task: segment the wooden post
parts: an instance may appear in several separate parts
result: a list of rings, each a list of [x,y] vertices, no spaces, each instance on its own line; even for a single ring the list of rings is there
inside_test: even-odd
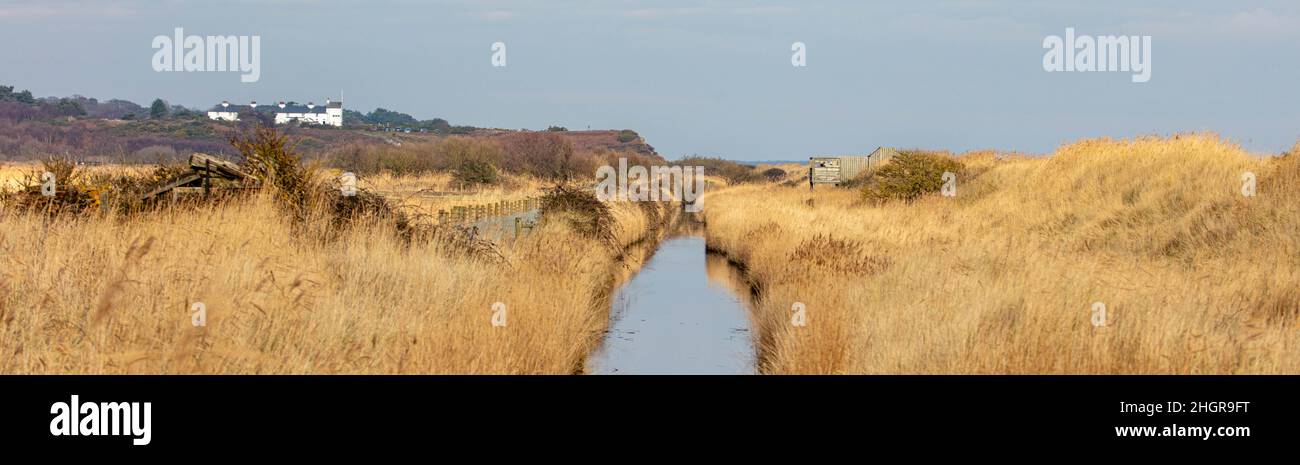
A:
[[[514,222],[514,227],[515,237],[517,240],[520,236],[522,228],[522,217],[515,217]]]
[[[211,159],[205,159],[205,165],[202,184],[203,188],[204,197],[208,199],[210,192]]]
[[[441,224],[446,223],[447,216],[447,212],[445,210],[441,209],[438,212],[438,223]]]

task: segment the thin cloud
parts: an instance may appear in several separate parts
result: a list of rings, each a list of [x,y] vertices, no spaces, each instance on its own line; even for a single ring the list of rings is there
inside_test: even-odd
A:
[[[137,9],[117,3],[71,1],[50,1],[36,4],[16,4],[12,2],[0,2],[0,20],[34,20],[73,17],[126,17],[138,15]]]
[[[703,6],[675,7],[652,7],[634,8],[617,11],[617,15],[629,18],[644,19],[654,19],[711,16],[734,16],[739,15],[752,16],[775,15],[793,13],[799,11],[793,7],[778,5],[757,5],[759,6],[736,4],[707,4]]]
[[[1300,34],[1300,16],[1291,16],[1279,14],[1264,8],[1259,8],[1254,10],[1238,12],[1232,15],[1224,24],[1222,28],[1225,33],[1233,35],[1271,39],[1278,39],[1294,37]]]
[[[1187,13],[1171,15],[1166,19],[1131,22],[1126,27],[1135,32],[1158,37],[1194,41],[1210,40],[1215,41],[1227,40],[1232,41],[1271,41],[1300,38],[1300,14],[1292,12],[1279,12],[1272,9],[1262,8],[1219,14]]]
[[[480,19],[491,21],[502,21],[511,19],[515,17],[515,13],[513,11],[505,10],[491,10],[493,11],[478,12],[473,15]]]

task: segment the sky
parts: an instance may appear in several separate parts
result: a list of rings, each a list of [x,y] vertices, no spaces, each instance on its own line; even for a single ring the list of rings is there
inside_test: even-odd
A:
[[[468,125],[503,128],[634,129],[668,159],[695,154],[741,160],[801,160],[814,155],[865,154],[879,146],[964,150],[987,149],[1041,153],[1078,139],[1212,130],[1259,153],[1280,153],[1300,139],[1300,1],[1008,1],[974,0],[873,2],[861,1],[655,1],[513,0],[485,1],[162,1],[0,0],[0,82],[41,95],[122,98],[146,105],[159,96],[173,104],[206,109],[219,102],[322,101],[342,96],[346,108],[367,112],[377,107]],[[157,72],[152,65],[155,36],[171,36],[178,26],[188,35],[257,35],[261,42],[260,80],[247,84],[232,72]],[[1082,35],[1151,36],[1151,79],[1132,83],[1131,72],[1045,72],[1044,38],[1064,35],[1067,27]],[[493,43],[506,44],[505,67],[492,66]],[[805,44],[805,67],[791,66],[794,42]]]

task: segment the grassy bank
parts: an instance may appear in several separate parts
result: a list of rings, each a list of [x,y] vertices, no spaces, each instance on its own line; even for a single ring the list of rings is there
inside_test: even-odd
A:
[[[610,203],[612,223],[609,238],[576,232],[570,213],[555,213],[524,238],[497,244],[499,258],[467,253],[454,241],[406,239],[387,221],[362,221],[341,229],[318,214],[297,223],[286,215],[271,192],[249,198],[155,210],[127,217],[113,213],[55,217],[11,209],[0,214],[0,359],[1,373],[576,373],[606,326],[611,269],[619,269],[623,246],[636,242],[663,217],[661,206]],[[197,302],[206,307],[206,326],[194,327],[191,312]],[[494,303],[504,304],[506,326],[493,326]]]
[[[1253,156],[1210,135],[1128,141],[1092,140],[1065,146],[1047,158],[996,158],[992,152],[962,156],[966,169],[953,198],[930,194],[911,202],[867,202],[859,191],[823,187],[811,195],[806,187],[742,186],[711,193],[706,199],[708,245],[744,265],[762,297],[756,312],[761,370],[771,373],[1299,373],[1300,263],[1300,155],[1269,159]],[[1245,173],[1255,174],[1259,193],[1252,198],[1240,194]],[[806,305],[807,326],[791,325],[794,302]],[[1093,325],[1096,304],[1106,306],[1103,326]]]

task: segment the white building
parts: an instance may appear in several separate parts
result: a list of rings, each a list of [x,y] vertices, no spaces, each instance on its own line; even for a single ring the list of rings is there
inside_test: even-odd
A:
[[[273,115],[275,124],[282,124],[292,122],[299,122],[335,126],[340,128],[343,124],[343,110],[342,103],[327,99],[324,105],[316,105],[310,101],[307,105],[293,104],[288,104],[282,101],[275,105],[258,105],[255,100],[248,105],[232,105],[226,100],[207,112],[209,119],[227,121],[237,121],[241,112],[252,111],[263,112]]]

